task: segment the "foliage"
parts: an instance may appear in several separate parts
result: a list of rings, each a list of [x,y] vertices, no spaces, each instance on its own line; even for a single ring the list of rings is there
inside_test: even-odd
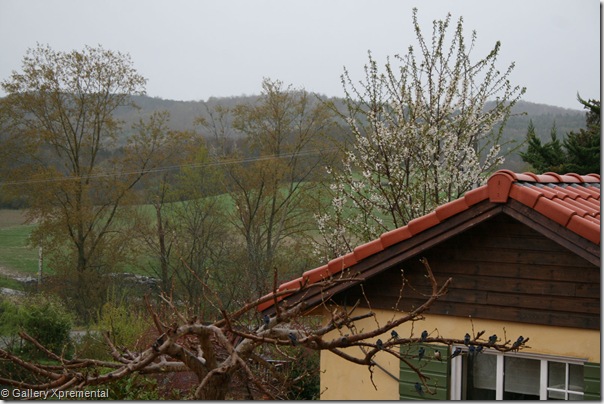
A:
[[[318,400],[320,397],[320,356],[318,352],[307,350],[300,350],[296,356],[294,363],[289,374],[290,379],[293,381],[293,386],[289,389],[288,400]]]
[[[20,304],[13,303],[6,299],[0,300],[0,335],[16,338],[17,333],[22,330],[26,332],[53,352],[60,354],[64,352],[70,341],[70,333],[73,322],[73,317],[58,299],[47,295],[40,294],[28,297],[27,301]],[[26,352],[30,355],[36,351],[32,346],[26,345]]]
[[[419,48],[409,46],[406,56],[394,56],[397,66],[388,60],[382,73],[370,53],[363,81],[355,85],[346,69],[342,77],[347,109],[343,117],[353,133],[352,147],[344,152],[343,169],[330,168],[334,178],[332,210],[318,217],[327,255],[332,256],[348,251],[357,242],[370,240],[383,232],[403,225],[443,203],[454,199],[479,184],[502,163],[500,140],[503,126],[516,102],[525,90],[510,84],[509,77],[514,67],[513,62],[502,74],[496,66],[501,47],[498,41],[487,56],[476,62],[470,58],[477,37],[474,31],[468,44],[463,31],[463,19],[459,18],[452,37],[447,39],[452,16],[433,22],[432,39],[426,39],[421,31],[414,8],[413,24]],[[347,218],[342,217],[347,211],[354,212]],[[485,107],[494,98],[490,108]]]
[[[550,134],[551,141],[543,145],[541,141],[537,136],[532,121],[530,121],[527,131],[526,140],[528,145],[526,153],[521,152],[521,156],[524,161],[530,163],[536,173],[542,173],[550,171],[561,172],[566,157],[562,148],[562,144],[557,137],[557,131],[554,123],[551,129]]]
[[[136,347],[141,337],[149,329],[151,325],[147,318],[141,315],[141,313],[130,305],[118,302],[116,299],[111,299],[103,305],[95,328],[101,333],[108,332],[112,343],[117,346],[129,346]]]
[[[130,377],[118,380],[107,385],[108,389],[108,397],[112,400],[126,400],[149,401],[155,401],[160,399],[158,385],[157,381],[153,378],[140,376],[135,374]]]
[[[570,173],[587,174],[600,172],[600,134],[601,130],[600,117],[600,100],[585,101],[578,95],[579,102],[587,109],[586,116],[586,129],[581,129],[577,132],[571,131],[562,143],[558,140],[554,125],[551,132],[551,140],[543,145],[537,137],[531,121],[529,125],[526,136],[528,145],[526,152],[520,153],[523,161],[530,163],[534,170],[541,173],[548,172],[554,172],[559,174]]]

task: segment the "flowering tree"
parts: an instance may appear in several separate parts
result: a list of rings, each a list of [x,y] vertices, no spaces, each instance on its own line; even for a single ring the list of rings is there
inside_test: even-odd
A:
[[[500,139],[503,126],[513,106],[526,90],[510,84],[509,76],[514,67],[513,62],[502,74],[495,65],[501,48],[498,41],[486,57],[474,63],[470,56],[476,40],[476,32],[472,33],[469,45],[463,35],[463,20],[460,16],[451,39],[447,36],[451,20],[450,14],[443,20],[434,21],[431,41],[427,42],[417,21],[417,9],[413,9],[413,24],[419,47],[410,46],[405,56],[395,55],[396,66],[388,60],[382,73],[370,52],[363,81],[355,85],[346,69],[341,77],[347,106],[341,116],[351,130],[353,140],[350,148],[344,150],[342,167],[328,167],[334,179],[331,188],[333,194],[332,207],[317,217],[328,255],[338,255],[350,250],[352,245],[375,238],[382,232],[405,225],[412,219],[427,213],[440,204],[457,198],[480,183],[502,163]]]

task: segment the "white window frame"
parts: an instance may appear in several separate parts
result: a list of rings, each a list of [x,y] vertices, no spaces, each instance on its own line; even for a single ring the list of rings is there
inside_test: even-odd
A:
[[[522,352],[508,352],[504,353],[491,349],[485,349],[478,355],[496,355],[496,400],[503,400],[504,384],[504,357],[515,357],[529,359],[535,359],[540,361],[540,400],[547,400],[548,391],[554,391],[564,393],[565,400],[568,398],[569,393],[583,396],[584,392],[573,391],[568,389],[569,379],[569,365],[573,364],[583,366],[588,359],[573,358],[550,355],[531,354]],[[463,375],[462,357],[461,355],[451,359],[451,400],[461,400],[462,391]],[[548,387],[548,362],[556,362],[565,364],[566,372],[565,389],[560,389]],[[457,347],[462,348],[463,352],[467,355],[468,350],[466,346],[459,346],[455,345],[450,348],[453,352]]]

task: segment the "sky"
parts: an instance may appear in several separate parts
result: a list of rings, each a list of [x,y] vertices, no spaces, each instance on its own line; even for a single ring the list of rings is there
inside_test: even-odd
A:
[[[369,50],[382,67],[387,57],[406,53],[407,48],[415,43],[412,21],[412,9],[417,6],[420,24],[426,36],[430,38],[433,20],[444,19],[449,11],[454,22],[462,16],[467,39],[474,29],[478,35],[472,55],[477,59],[486,56],[497,41],[501,41],[500,69],[504,71],[511,62],[515,62],[515,69],[510,77],[512,84],[528,88],[522,100],[575,109],[583,109],[577,101],[577,92],[585,99],[600,98],[601,77],[600,60],[600,0],[199,0],[0,0],[0,80],[8,79],[12,71],[20,71],[23,55],[38,43],[63,51],[82,49],[86,44],[129,54],[137,71],[148,79],[146,89],[148,95],[173,100],[196,101],[219,97],[259,94],[263,78],[281,80],[284,84],[329,96],[343,96],[340,76],[346,68],[354,79],[361,79]]]

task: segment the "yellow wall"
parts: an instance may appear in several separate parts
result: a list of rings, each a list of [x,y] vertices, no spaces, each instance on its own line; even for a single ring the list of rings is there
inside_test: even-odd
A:
[[[520,335],[530,338],[529,347],[522,351],[528,353],[543,354],[586,359],[590,362],[600,362],[600,331],[526,324],[520,323],[505,323],[488,320],[473,319],[474,332],[485,330],[485,336],[496,334],[503,337],[505,327],[507,339],[514,341]],[[321,355],[321,400],[399,400],[398,382],[376,367],[373,368],[373,380],[377,389],[372,384],[369,370],[365,367],[350,363],[325,350]],[[432,333],[436,328],[442,337],[462,339],[466,332],[472,334],[472,320],[465,318],[437,315],[428,315],[425,320],[416,322],[413,331],[414,336],[418,336],[425,329]],[[380,352],[375,357],[376,362],[398,378],[399,374],[399,361],[388,353]],[[358,330],[376,328],[375,319],[366,319],[357,325]],[[376,310],[379,324],[383,324],[392,319],[392,313]],[[412,324],[403,324],[396,330],[401,337],[410,336]],[[361,355],[360,347],[348,348],[347,353]],[[381,337],[386,340],[391,336],[387,334]],[[336,337],[340,334],[333,332],[331,336]],[[436,332],[430,336],[437,336]]]

